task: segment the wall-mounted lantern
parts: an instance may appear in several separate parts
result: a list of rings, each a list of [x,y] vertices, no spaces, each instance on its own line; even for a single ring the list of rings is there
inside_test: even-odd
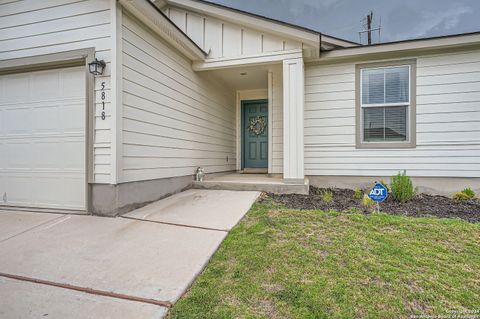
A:
[[[89,72],[94,75],[102,75],[106,65],[104,61],[102,60],[95,59],[95,60],[88,64],[89,68]]]

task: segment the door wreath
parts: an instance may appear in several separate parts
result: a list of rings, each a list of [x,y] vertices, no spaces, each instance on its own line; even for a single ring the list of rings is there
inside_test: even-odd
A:
[[[257,116],[257,117],[250,119],[248,127],[249,131],[252,132],[258,136],[264,133],[267,126],[267,123],[264,117],[262,116]]]

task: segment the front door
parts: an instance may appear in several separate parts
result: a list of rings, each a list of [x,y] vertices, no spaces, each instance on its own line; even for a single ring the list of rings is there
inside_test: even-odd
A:
[[[254,100],[252,101],[242,101],[242,133],[243,139],[242,143],[243,147],[243,168],[268,168],[268,100]]]

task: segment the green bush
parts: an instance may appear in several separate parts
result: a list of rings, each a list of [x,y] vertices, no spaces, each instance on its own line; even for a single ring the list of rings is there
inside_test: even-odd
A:
[[[461,201],[465,201],[471,199],[469,196],[462,191],[463,192],[457,192],[453,194],[452,199],[459,202]]]
[[[362,189],[358,188],[357,187],[354,191],[353,199],[354,197],[354,199],[358,199],[359,200],[363,198],[364,193]]]
[[[463,189],[461,192],[468,196],[470,200],[471,199],[475,198],[475,193],[472,189],[467,187],[468,188]]]
[[[462,190],[462,191],[454,193],[452,197],[455,201],[462,201],[469,200],[475,198],[475,192],[470,188],[466,188]]]
[[[406,174],[406,170],[402,173],[399,172],[396,176],[392,176],[391,180],[390,189],[394,198],[398,201],[404,203],[409,201],[414,198],[416,194],[416,190],[414,187],[410,177]]]
[[[321,197],[322,195],[322,199],[325,203],[329,203],[333,201],[333,193],[331,191],[327,190],[326,190],[322,192]]]

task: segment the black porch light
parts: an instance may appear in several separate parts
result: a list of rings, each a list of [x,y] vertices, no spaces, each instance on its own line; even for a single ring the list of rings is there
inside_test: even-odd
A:
[[[88,64],[90,73],[96,75],[102,75],[106,65],[104,61],[102,60],[95,59],[95,60]]]

